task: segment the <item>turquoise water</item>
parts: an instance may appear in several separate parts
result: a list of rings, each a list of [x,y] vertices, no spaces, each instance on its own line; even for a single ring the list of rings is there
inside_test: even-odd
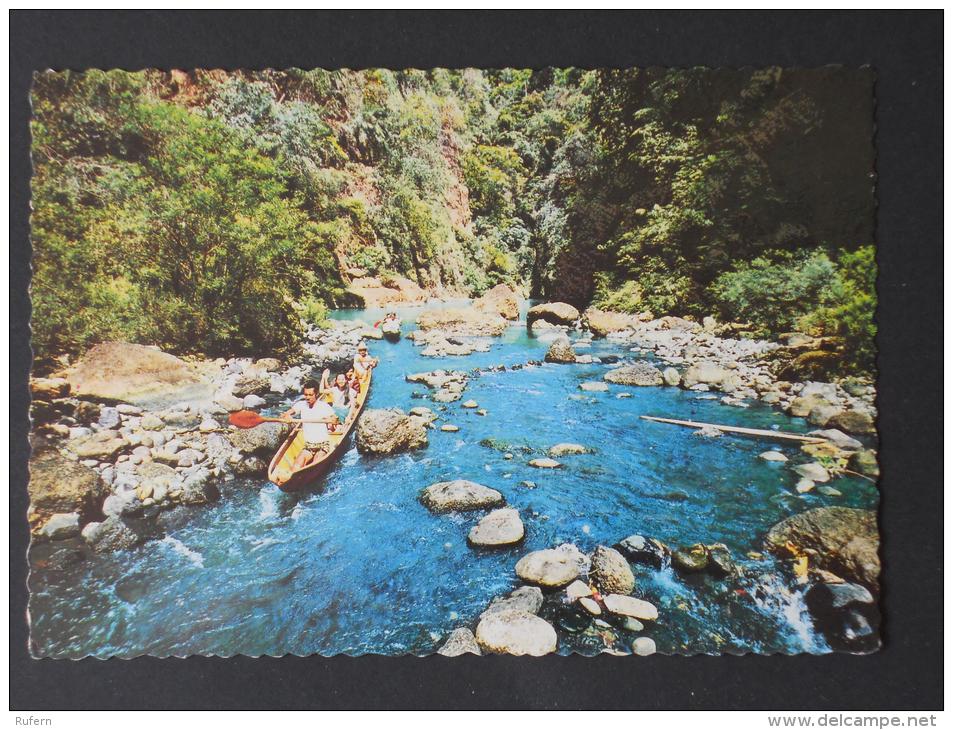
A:
[[[379,357],[369,408],[428,406],[460,432],[429,431],[430,446],[416,453],[377,458],[363,457],[353,446],[314,491],[288,496],[263,480],[222,483],[224,499],[213,508],[195,510],[163,538],[131,551],[90,557],[66,570],[35,571],[30,581],[33,652],[41,656],[239,654],[431,653],[454,627],[471,625],[492,598],[519,585],[512,567],[523,553],[571,541],[585,551],[638,532],[673,545],[725,542],[745,571],[744,578],[728,581],[635,567],[638,594],[659,606],[660,620],[645,631],[663,652],[825,652],[828,646],[814,631],[795,590],[788,589],[770,559],[748,559],[774,522],[806,509],[821,505],[875,506],[877,489],[864,479],[837,479],[841,497],[794,494],[795,474],[787,467],[757,458],[766,448],[779,448],[791,458],[806,461],[797,447],[728,436],[713,440],[694,436],[691,429],[643,421],[641,414],[796,431],[810,430],[804,422],[766,407],[734,408],[680,389],[612,386],[608,393],[585,393],[577,387],[584,380],[600,380],[608,365],[553,365],[479,374],[471,379],[463,399],[475,399],[488,413],[483,417],[456,404],[431,403],[426,386],[405,382],[405,374],[442,368],[468,370],[542,360],[549,343],[513,326],[488,351],[461,358],[423,358],[410,341],[371,343],[372,354]],[[525,544],[511,550],[479,552],[467,547],[466,535],[481,513],[433,516],[416,501],[420,490],[435,481],[467,478],[498,489],[520,513],[526,527]],[[526,463],[564,440],[593,448],[592,454],[562,457],[563,469],[537,470]],[[587,353],[631,356],[623,346],[598,340]],[[561,636],[560,652],[591,649],[581,637]],[[514,459],[479,443],[487,437],[506,444]],[[378,311],[337,313],[373,323]],[[402,310],[406,333],[420,309]]]

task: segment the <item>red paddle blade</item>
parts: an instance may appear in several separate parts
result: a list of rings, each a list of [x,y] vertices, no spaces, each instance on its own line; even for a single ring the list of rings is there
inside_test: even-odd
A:
[[[230,414],[228,419],[230,424],[242,429],[253,428],[265,422],[265,420],[258,414],[252,411],[247,410],[243,410]]]

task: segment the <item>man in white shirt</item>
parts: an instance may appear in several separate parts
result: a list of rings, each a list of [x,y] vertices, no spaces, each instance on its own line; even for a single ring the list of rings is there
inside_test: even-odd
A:
[[[332,408],[327,402],[318,398],[319,387],[315,381],[309,380],[304,384],[303,391],[304,399],[296,402],[282,417],[288,419],[296,417],[302,420],[302,430],[305,442],[305,447],[298,455],[293,466],[295,471],[308,465],[316,456],[330,451],[330,444],[328,424],[335,423],[339,420]]]

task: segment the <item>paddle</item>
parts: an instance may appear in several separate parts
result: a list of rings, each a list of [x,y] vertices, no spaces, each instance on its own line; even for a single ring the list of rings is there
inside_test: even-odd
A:
[[[266,417],[252,411],[242,410],[231,414],[228,419],[230,424],[242,429],[247,429],[256,427],[265,423],[273,422],[286,423],[334,423],[339,420],[336,416],[323,419],[309,420],[296,420],[277,417]]]

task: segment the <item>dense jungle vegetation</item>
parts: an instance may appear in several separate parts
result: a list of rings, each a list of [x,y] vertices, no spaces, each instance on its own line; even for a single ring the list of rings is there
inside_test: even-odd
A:
[[[299,317],[320,318],[325,307],[348,305],[347,286],[352,276],[407,277],[435,293],[477,294],[502,281],[535,296],[629,312],[644,311],[747,322],[764,336],[795,330],[846,338],[845,370],[872,370],[875,299],[872,76],[864,72],[841,70],[459,70],[432,70],[37,73],[33,94],[33,345],[39,362],[80,352],[93,342],[114,338],[154,343],[172,351],[216,355],[280,353],[295,346]]]

